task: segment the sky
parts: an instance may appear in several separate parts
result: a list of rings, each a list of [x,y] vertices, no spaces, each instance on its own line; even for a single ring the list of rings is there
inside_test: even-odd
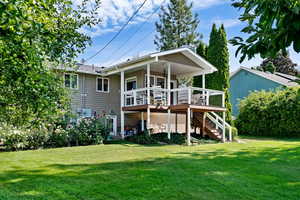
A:
[[[93,58],[87,61],[87,64],[93,64],[97,66],[102,66],[106,67],[131,58],[144,55],[156,51],[156,47],[153,42],[156,33],[155,28],[155,23],[158,19],[158,15],[154,11],[162,5],[166,5],[169,0],[147,0],[146,4],[141,9],[138,14],[113,42],[99,54]],[[78,57],[78,60],[85,59],[85,60],[93,55],[105,45],[120,29],[126,22],[136,9],[142,4],[144,0],[101,0],[101,6],[99,10],[99,17],[103,20],[100,24],[90,29],[85,28],[80,30],[92,37],[92,45],[86,48],[85,52]],[[203,35],[203,41],[208,44],[212,24],[215,23],[219,26],[224,23],[227,34],[227,40],[236,36],[243,37],[247,36],[239,31],[246,25],[239,21],[239,11],[231,6],[232,0],[188,0],[193,3],[193,13],[197,13],[200,21],[197,31]],[[239,56],[235,57],[236,46],[228,45],[230,56],[230,71],[236,71],[240,66],[251,67],[260,65],[262,60],[259,55],[250,60],[246,60],[242,63],[239,63]],[[290,56],[293,62],[300,64],[300,54],[296,53],[290,48]],[[75,0],[76,3],[81,0]]]

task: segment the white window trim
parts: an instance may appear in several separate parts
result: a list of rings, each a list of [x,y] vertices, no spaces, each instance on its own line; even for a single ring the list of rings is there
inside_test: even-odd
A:
[[[78,74],[72,73],[64,73],[63,79],[64,83],[64,87],[72,90],[78,90],[79,88],[79,78]],[[77,78],[77,87],[76,88],[72,88],[71,85],[71,76],[74,76],[74,74]],[[70,75],[70,87],[66,87],[65,82],[65,75]]]
[[[167,87],[166,88],[167,81],[166,77],[165,77],[158,75],[150,75],[150,79],[152,76],[154,79],[154,86],[157,86],[157,78],[161,78],[164,79],[165,90]],[[144,78],[145,82],[144,80],[145,87],[147,87],[147,82],[146,84],[147,80],[146,82],[147,78],[147,74],[145,74],[145,80]]]
[[[136,90],[138,88],[137,83],[137,77],[135,76],[127,78],[125,80],[125,91],[129,91],[127,89],[127,82],[131,81],[135,81],[136,83]]]
[[[110,91],[110,82],[109,78],[99,77],[97,77],[96,80],[96,92],[107,93],[111,92]],[[102,85],[102,90],[98,90],[98,79],[102,79]],[[105,78],[108,82],[108,90],[106,91],[104,91],[104,81],[103,80],[105,80]]]

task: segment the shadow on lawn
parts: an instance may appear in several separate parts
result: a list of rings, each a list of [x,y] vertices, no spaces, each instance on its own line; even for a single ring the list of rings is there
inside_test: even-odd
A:
[[[209,152],[181,152],[173,154],[166,158],[159,158],[144,160],[138,160],[97,164],[60,164],[50,165],[34,170],[20,170],[10,171],[0,174],[0,199],[107,199],[299,199],[300,181],[300,147],[288,149],[268,148],[259,151],[253,147],[241,151],[231,152],[220,150]]]

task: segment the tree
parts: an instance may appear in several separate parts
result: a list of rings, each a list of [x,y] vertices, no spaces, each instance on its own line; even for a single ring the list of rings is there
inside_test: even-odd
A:
[[[218,29],[214,23],[212,29],[210,36],[209,44],[207,52],[207,60],[219,70],[213,73],[206,76],[206,87],[211,89],[220,90],[225,92],[225,105],[227,109],[226,119],[230,124],[232,120],[231,115],[231,110],[232,110],[230,102],[229,91],[228,92],[229,86],[229,53],[227,45],[227,41],[225,29],[223,25]],[[215,99],[219,101],[221,99]]]
[[[52,69],[63,63],[70,63],[80,53],[81,53],[90,42],[90,38],[80,31],[84,26],[92,26],[100,21],[95,18],[100,1],[95,0],[91,9],[88,0],[84,0],[79,6],[73,5],[72,0],[54,0],[50,1],[38,0],[15,0],[13,1],[5,0],[0,2],[0,78],[0,123],[7,123],[15,126],[36,125],[50,121],[56,118],[57,114],[67,109],[67,104],[68,100],[65,89],[62,86],[62,80]]]
[[[264,60],[258,68],[259,69],[260,69],[263,71],[267,71],[267,70],[269,63],[272,63],[274,65],[276,73],[277,72],[278,72],[291,75],[297,75],[297,71],[296,68],[297,64],[293,63],[291,59],[289,58],[288,54],[284,55],[283,53],[279,52],[275,58],[268,58]]]
[[[159,15],[159,22],[156,22],[155,26],[158,33],[155,37],[154,42],[158,50],[168,50],[178,48],[187,45],[198,46],[198,41],[200,34],[196,32],[199,23],[198,16],[192,14],[192,8],[193,4],[191,3],[188,5],[186,0],[170,0],[170,2],[166,8],[162,7],[162,11]]]
[[[201,56],[202,58],[206,59],[207,57],[207,51],[208,47],[204,42],[200,41],[198,46],[196,50],[197,54]]]
[[[208,48],[206,44],[204,42],[200,41],[198,46],[196,50],[197,54],[201,56],[202,58],[207,59],[207,48]],[[194,87],[202,87],[202,77],[201,75],[199,76],[194,77],[193,84]]]
[[[272,73],[272,75],[275,71],[275,67],[273,63],[272,62],[268,62],[264,68],[263,67],[263,71]]]
[[[240,61],[241,63],[247,56],[250,60],[257,54],[264,58],[271,57],[275,57],[280,50],[285,51],[287,47],[293,45],[294,50],[299,53],[300,51],[300,25],[299,21],[300,17],[300,0],[278,0],[274,1],[268,0],[234,0],[233,6],[239,9],[243,9],[240,19],[243,22],[247,22],[247,26],[240,31],[251,35],[245,41],[240,37],[236,37],[230,41],[235,46],[239,46],[235,54],[241,53],[242,55]]]

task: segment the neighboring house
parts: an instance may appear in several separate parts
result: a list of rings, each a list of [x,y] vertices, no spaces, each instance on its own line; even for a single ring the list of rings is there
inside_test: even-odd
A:
[[[298,78],[297,77],[276,72],[273,74],[268,72],[264,72],[252,69],[242,67],[230,75],[230,98],[232,106],[232,112],[233,116],[237,116],[239,111],[238,110],[238,105],[240,100],[248,96],[251,92],[256,91],[267,90],[265,91],[275,90],[276,88],[294,86],[299,85],[295,82]]]
[[[140,57],[106,68],[102,68],[85,65],[79,65],[78,69],[65,69],[65,86],[69,88],[72,92],[72,110],[82,117],[105,116],[109,118],[114,124],[111,134],[124,137],[130,133],[150,129],[153,133],[160,132],[168,132],[169,138],[171,132],[186,132],[190,144],[191,123],[193,123],[195,132],[199,127],[202,134],[205,134],[213,138],[225,141],[225,127],[231,128],[225,121],[225,113],[224,94],[222,91],[210,90],[205,88],[205,75],[218,70],[187,47],[178,49],[155,53]],[[181,81],[198,75],[203,75],[203,88],[188,87],[183,85]],[[209,96],[221,95],[223,97],[220,103],[221,107],[209,104]],[[213,112],[223,112],[222,118]]]

